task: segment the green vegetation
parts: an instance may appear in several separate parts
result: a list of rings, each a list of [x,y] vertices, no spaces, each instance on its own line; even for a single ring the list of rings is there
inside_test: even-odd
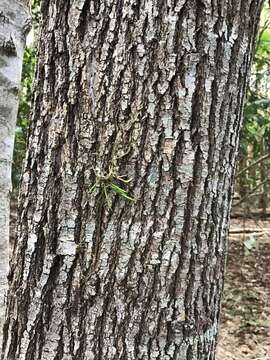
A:
[[[35,48],[27,47],[24,54],[24,58],[22,79],[20,95],[20,103],[18,113],[17,124],[15,138],[15,145],[13,159],[13,170],[12,175],[13,181],[13,185],[15,189],[18,187],[23,161],[25,155],[26,147],[27,131],[29,126],[30,110],[31,106],[32,86],[34,73],[35,63]]]
[[[270,177],[269,167],[270,163],[269,146],[270,148],[270,50],[270,10],[269,3],[266,1],[262,15],[261,22],[261,26],[257,44],[254,62],[251,73],[250,81],[247,93],[247,98],[244,111],[244,121],[240,146],[238,174],[236,181],[236,190],[242,199],[242,203],[250,203],[253,207],[255,202],[257,207],[265,208],[267,207]]]
[[[32,94],[32,86],[34,78],[35,65],[36,61],[36,51],[35,44],[34,42],[26,46],[23,64],[21,85],[19,109],[18,110],[17,124],[15,136],[15,142],[13,158],[13,165],[12,176],[13,186],[16,194],[18,188],[23,162],[25,155],[27,138],[27,134],[29,126]],[[40,12],[39,7],[40,0],[32,0],[32,21],[33,27],[32,34],[34,38],[38,31],[39,17]]]
[[[112,201],[110,197],[110,194],[113,193],[124,199],[132,202],[136,200],[130,196],[127,190],[125,190],[122,186],[122,184],[128,184],[131,180],[132,179],[127,179],[126,180],[124,176],[118,176],[112,171],[110,171],[109,174],[105,175],[100,175],[96,173],[95,175],[96,179],[94,185],[90,186],[89,192],[90,194],[96,191],[98,191],[100,195],[100,199],[104,198],[109,209],[110,207],[111,209]]]

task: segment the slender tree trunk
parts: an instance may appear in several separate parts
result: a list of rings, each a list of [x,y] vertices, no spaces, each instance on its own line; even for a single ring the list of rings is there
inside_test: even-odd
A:
[[[226,241],[231,200],[231,187],[236,157],[244,94],[261,4],[260,0],[173,1],[133,0],[74,1],[46,0],[41,5],[41,31],[31,133],[20,201],[18,232],[10,275],[10,287],[2,359],[9,360],[71,360],[214,359],[227,247]],[[137,200],[131,201],[114,193],[111,183],[127,189],[129,195]],[[131,180],[127,185],[119,177],[125,175]]]
[[[267,163],[268,162],[264,161],[260,164],[260,180],[263,184],[261,188],[262,195],[259,200],[259,206],[260,206],[262,210],[262,214],[265,215],[267,211],[268,203],[268,195],[269,183],[265,182],[268,177],[269,179],[269,173]],[[261,142],[261,146],[260,146],[262,155],[263,154],[267,154],[268,147],[266,143],[264,138],[262,138]]]
[[[1,232],[0,241],[0,344],[2,341],[2,330],[4,318],[4,299],[7,289],[8,257],[9,227],[9,199],[11,188],[11,174],[13,147],[18,106],[18,95],[20,83],[24,47],[26,34],[29,29],[30,20],[29,9],[24,1],[8,0],[1,0],[0,13],[0,228]]]

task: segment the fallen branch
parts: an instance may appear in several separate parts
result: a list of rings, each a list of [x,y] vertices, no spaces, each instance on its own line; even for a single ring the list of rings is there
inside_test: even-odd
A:
[[[237,229],[233,229],[229,230],[229,234],[234,234],[251,233],[270,233],[270,228],[235,228]]]

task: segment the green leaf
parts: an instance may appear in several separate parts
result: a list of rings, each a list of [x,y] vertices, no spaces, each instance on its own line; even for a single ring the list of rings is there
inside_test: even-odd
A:
[[[113,191],[117,192],[115,193],[123,194],[127,194],[127,191],[113,183],[110,183],[109,185]]]
[[[135,199],[129,196],[127,191],[125,190],[113,183],[110,183],[111,190],[113,191],[120,196],[130,201],[135,201]]]

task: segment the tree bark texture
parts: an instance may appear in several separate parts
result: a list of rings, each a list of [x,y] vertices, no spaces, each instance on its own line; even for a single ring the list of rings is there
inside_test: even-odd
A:
[[[7,289],[8,258],[9,226],[9,200],[11,189],[11,174],[13,147],[18,106],[18,95],[21,77],[21,73],[26,34],[29,29],[30,19],[29,9],[23,1],[19,1],[1,0],[0,9],[0,228],[1,232],[0,239],[0,344],[2,341],[2,330],[4,319],[4,299]]]
[[[18,232],[9,278],[10,286],[2,358],[6,360],[69,360],[214,359],[227,247],[227,236],[232,184],[246,81],[251,61],[261,4],[261,0],[184,0],[170,1],[139,0],[65,1],[46,0],[41,3],[42,17],[31,132],[20,200]],[[135,201],[126,200],[107,187],[107,199],[103,186],[107,180],[126,188]],[[118,178],[125,175],[131,180],[127,186]],[[99,187],[90,192],[89,188],[98,183]]]

